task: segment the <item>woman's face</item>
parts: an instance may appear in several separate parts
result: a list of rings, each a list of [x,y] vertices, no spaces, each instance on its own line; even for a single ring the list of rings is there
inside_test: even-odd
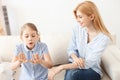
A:
[[[87,16],[87,15],[80,12],[81,11],[76,11],[76,16],[77,20],[80,25],[80,26],[84,27],[88,27],[92,22],[92,20],[93,20],[91,16]]]
[[[28,27],[27,26],[24,30],[22,35],[21,36],[22,41],[25,43],[28,49],[33,49],[35,45],[36,42],[38,41],[39,37],[36,31],[35,31]]]

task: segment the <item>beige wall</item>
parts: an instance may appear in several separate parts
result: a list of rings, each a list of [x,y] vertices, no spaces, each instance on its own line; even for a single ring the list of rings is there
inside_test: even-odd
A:
[[[36,24],[37,27],[38,25],[38,30],[39,30],[41,34],[45,34],[54,33],[52,34],[67,32],[71,31],[72,27],[74,27],[76,20],[74,20],[73,11],[74,7],[77,7],[75,6],[83,0],[35,0],[34,1],[33,3],[33,0],[3,0],[7,7],[9,20],[10,24],[10,27],[12,35],[19,35],[19,30],[22,25],[27,22],[32,22]],[[116,34],[117,40],[117,44],[119,47],[120,48],[120,13],[120,0],[91,0],[95,2],[99,9],[102,17],[104,21],[105,24],[112,34]],[[24,1],[24,3],[22,2]],[[47,3],[45,2],[47,1]]]

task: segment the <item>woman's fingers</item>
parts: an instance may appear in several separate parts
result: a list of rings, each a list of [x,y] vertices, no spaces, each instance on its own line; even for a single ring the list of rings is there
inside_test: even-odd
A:
[[[80,63],[79,64],[80,67],[83,68],[84,68],[84,60],[81,58],[79,58]]]
[[[80,58],[77,58],[74,62],[75,64],[81,68],[84,68],[84,59]]]

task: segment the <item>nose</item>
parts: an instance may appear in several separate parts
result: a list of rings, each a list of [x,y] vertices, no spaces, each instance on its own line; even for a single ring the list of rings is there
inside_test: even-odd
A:
[[[78,17],[77,15],[76,20],[79,21],[80,19],[79,15]]]
[[[29,37],[28,40],[32,40],[32,37]]]
[[[78,19],[77,17],[77,22],[81,22],[79,17]]]

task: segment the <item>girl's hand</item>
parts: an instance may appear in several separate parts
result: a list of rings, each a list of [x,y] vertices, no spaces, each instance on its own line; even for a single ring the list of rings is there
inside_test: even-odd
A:
[[[42,62],[42,60],[38,54],[37,53],[32,55],[32,59],[29,61],[32,62],[34,64],[41,64]]]
[[[24,53],[20,52],[17,57],[17,59],[20,63],[24,63],[28,61],[27,60]]]

